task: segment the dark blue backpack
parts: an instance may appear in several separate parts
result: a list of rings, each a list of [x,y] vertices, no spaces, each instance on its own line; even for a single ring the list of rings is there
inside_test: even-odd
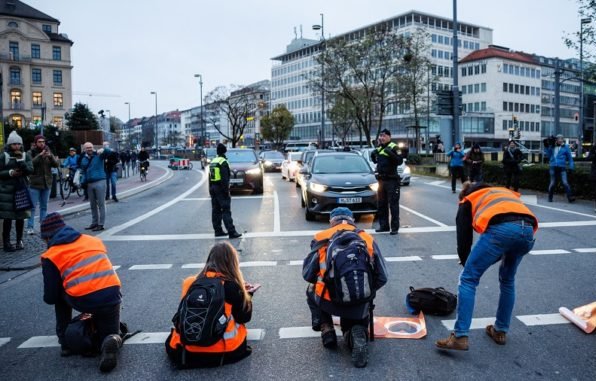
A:
[[[373,287],[373,266],[372,259],[368,252],[367,245],[363,238],[357,233],[362,230],[351,231],[347,230],[340,230],[333,235],[330,240],[327,249],[327,270],[324,277],[324,282],[328,291],[332,302],[337,305],[348,306],[359,305],[370,301],[374,298],[375,294]]]

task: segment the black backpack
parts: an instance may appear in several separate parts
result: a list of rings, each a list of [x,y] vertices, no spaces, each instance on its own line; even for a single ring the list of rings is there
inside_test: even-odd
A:
[[[69,349],[72,353],[92,356],[100,352],[101,344],[94,316],[88,313],[81,313],[72,319],[66,327],[62,344]],[[120,329],[119,335],[123,342],[142,331],[138,330],[132,333],[130,332],[126,323],[120,321],[119,325]]]
[[[457,296],[447,291],[443,287],[435,288],[423,288],[415,289],[410,286],[410,292],[406,297],[406,304],[410,312],[414,314],[421,311],[428,314],[437,315],[449,315],[454,311],[457,305]]]
[[[367,245],[363,238],[357,233],[362,230],[348,231],[350,230],[340,230],[332,236],[327,247],[327,271],[325,272],[324,281],[326,288],[329,292],[331,300],[334,304],[345,306],[359,305],[370,301],[374,298],[375,294],[373,287],[373,266],[372,259],[368,252]]]
[[[222,339],[230,318],[225,313],[225,292],[223,282],[220,278],[198,277],[190,287],[180,303],[177,311],[172,320],[173,323],[180,336],[180,340],[184,345],[205,346],[210,346]]]

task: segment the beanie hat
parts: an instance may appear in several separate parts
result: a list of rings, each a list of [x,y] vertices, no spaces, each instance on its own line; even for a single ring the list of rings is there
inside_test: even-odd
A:
[[[381,134],[385,134],[386,135],[391,136],[391,133],[389,129],[384,129],[380,131]]]
[[[216,151],[218,155],[222,155],[226,153],[227,152],[227,148],[224,144],[220,143],[217,146]]]
[[[19,144],[23,144],[23,141],[16,131],[12,131],[9,135],[7,142],[8,145],[17,143]]]
[[[45,137],[43,135],[39,134],[40,135],[36,135],[34,139],[34,143],[37,143],[38,140],[43,139],[45,140]]]
[[[50,239],[57,232],[66,226],[62,217],[60,213],[55,212],[47,215],[41,224],[41,239]]]
[[[353,214],[350,209],[349,209],[345,207],[337,207],[331,211],[330,218],[330,222],[335,223],[333,222],[337,222],[341,220],[347,220],[351,222],[355,221],[354,220]]]

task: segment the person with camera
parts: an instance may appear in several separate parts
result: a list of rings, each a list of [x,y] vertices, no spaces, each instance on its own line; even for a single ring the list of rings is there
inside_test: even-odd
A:
[[[33,165],[33,173],[29,176],[30,186],[30,192],[33,206],[31,210],[31,215],[28,221],[27,228],[27,233],[31,235],[35,233],[34,229],[35,209],[36,205],[39,204],[40,214],[40,224],[47,214],[47,207],[53,180],[52,168],[59,168],[59,161],[57,157],[53,155],[43,135],[36,135],[34,139],[34,146],[29,152]]]
[[[514,140],[510,140],[508,145],[504,150],[502,162],[506,179],[506,188],[510,189],[513,183],[513,190],[518,193],[519,187],[519,178],[521,171],[521,162],[523,159],[523,155],[521,151]]]
[[[469,180],[472,182],[478,182],[482,181],[482,166],[484,162],[484,155],[479,145],[475,143],[472,148],[464,158],[465,163],[469,166]]]
[[[451,181],[452,193],[456,193],[456,182],[459,177],[461,180],[462,184],[466,181],[465,177],[464,168],[464,154],[460,143],[458,141],[455,145],[446,155],[450,157],[449,166],[451,174]]]
[[[574,171],[574,163],[570,149],[563,139],[563,135],[560,134],[555,137],[551,136],[543,141],[544,145],[544,155],[549,158],[549,169],[550,181],[548,189],[548,201],[553,202],[553,195],[557,182],[557,178],[559,178],[565,190],[567,197],[569,203],[573,203],[575,200],[568,182],[567,171],[567,162],[569,166],[569,171]]]
[[[391,142],[391,132],[387,129],[383,129],[379,135],[378,141],[379,145],[371,154],[372,161],[377,164],[378,194],[378,212],[377,216],[379,223],[379,228],[374,231],[379,232],[386,232],[390,231],[390,235],[397,235],[400,226],[399,221],[400,178],[396,168],[403,163],[403,158],[401,152],[395,143]],[[391,213],[391,219],[388,217]]]
[[[111,151],[109,148],[101,148],[95,152],[92,142],[86,142],[83,147],[84,153],[82,156],[80,167],[83,172],[84,183],[86,184],[92,217],[92,223],[84,229],[88,230],[97,231],[103,231],[104,227],[106,211],[105,205],[106,185],[106,174],[104,166],[104,162]]]

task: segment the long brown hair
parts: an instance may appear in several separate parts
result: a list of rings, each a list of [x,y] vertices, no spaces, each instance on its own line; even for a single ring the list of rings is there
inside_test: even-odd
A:
[[[221,273],[222,277],[225,281],[235,282],[240,288],[243,295],[243,302],[245,306],[250,299],[250,297],[245,288],[245,282],[239,267],[238,254],[234,247],[228,242],[222,242],[214,245],[211,249],[206,262],[205,266],[199,275],[203,276],[210,271]]]

